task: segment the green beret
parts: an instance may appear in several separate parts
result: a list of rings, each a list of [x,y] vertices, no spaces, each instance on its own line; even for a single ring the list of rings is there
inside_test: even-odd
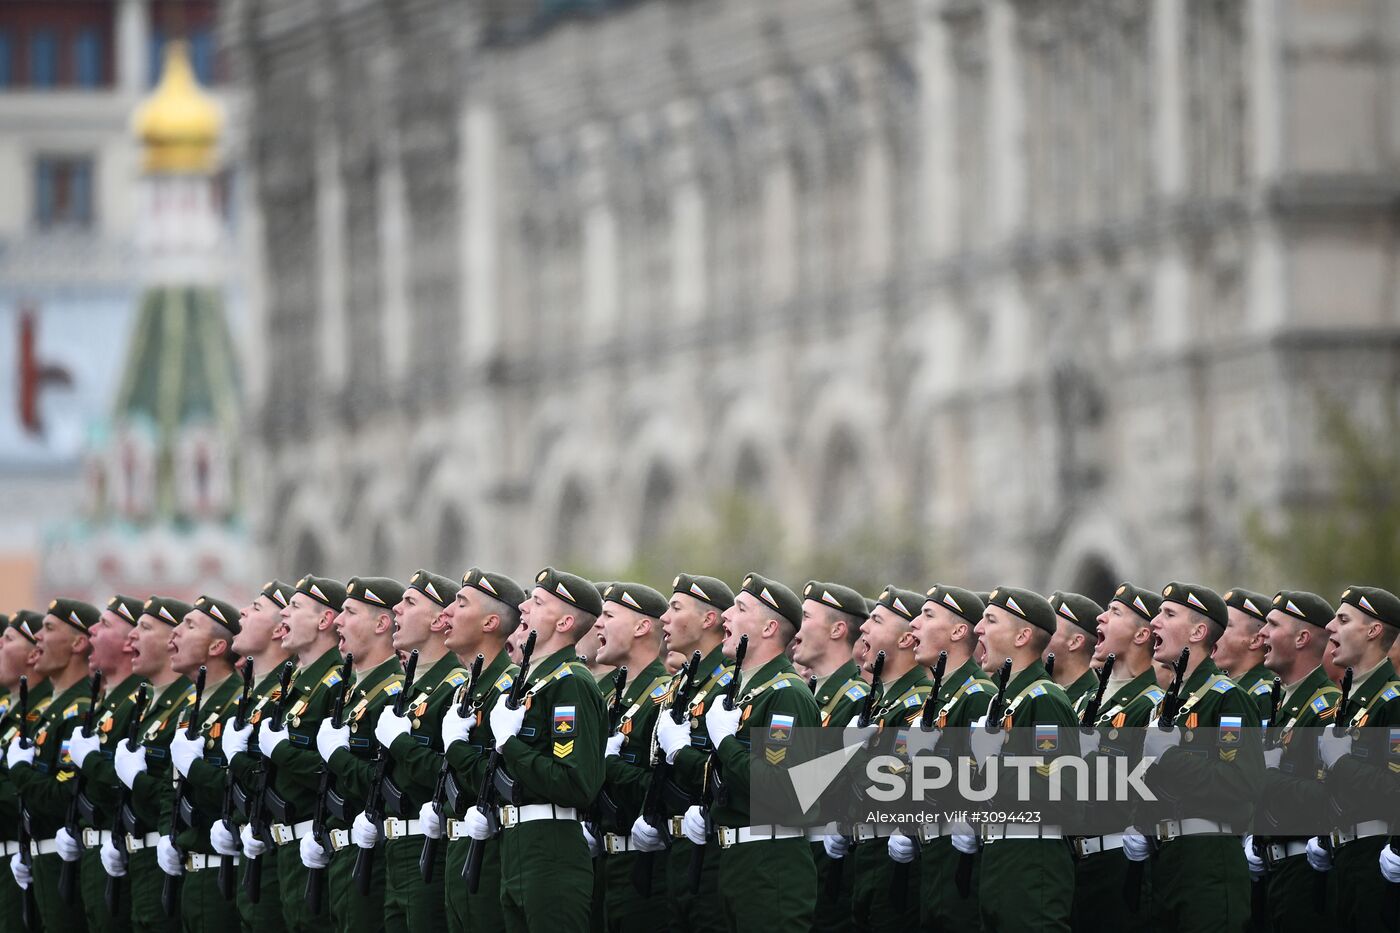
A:
[[[600,601],[605,601],[605,594],[608,588],[612,586],[615,581],[603,581],[599,582],[595,581],[593,585],[598,594]]]
[[[294,591],[305,595],[338,612],[342,609],[345,596],[345,586],[341,582],[328,578],[306,575],[299,580]]]
[[[33,644],[37,642],[37,635],[42,627],[43,614],[30,610],[17,610],[10,621],[9,626]]]
[[[1224,594],[1223,598],[1227,607],[1232,607],[1247,613],[1261,622],[1264,621],[1271,607],[1271,601],[1268,597],[1256,592],[1238,588],[1233,588]]]
[[[1200,613],[1224,629],[1228,623],[1227,607],[1223,599],[1214,591],[1201,585],[1174,581],[1165,586],[1162,593],[1164,602],[1174,602]]]
[[[734,596],[732,589],[725,582],[713,577],[680,573],[674,579],[672,585],[673,592],[689,595],[709,604],[723,612],[733,606]]]
[[[1280,591],[1273,599],[1272,608],[1290,616],[1318,627],[1325,628],[1335,615],[1335,610],[1326,600],[1314,593],[1303,591]]]
[[[798,628],[801,624],[801,602],[792,590],[780,583],[755,573],[749,573],[744,580],[740,591],[749,593]]]
[[[142,607],[142,614],[150,616],[172,627],[178,625],[183,618],[193,607],[189,604],[179,600],[167,597],[151,596],[145,602]]]
[[[390,578],[374,577],[352,577],[347,584],[345,596],[390,611],[403,599],[404,585]]]
[[[111,597],[106,604],[106,609],[123,618],[134,626],[137,619],[142,612],[142,601],[133,597],[118,594]]]
[[[1400,627],[1400,599],[1388,591],[1379,588],[1353,585],[1347,588],[1342,594],[1341,601],[1355,606],[1375,619],[1393,627]]]
[[[235,635],[239,634],[241,629],[238,609],[228,602],[210,597],[206,595],[200,595],[192,607],[196,610],[204,613]]]
[[[991,595],[991,591],[974,591],[974,593],[984,605],[984,607],[990,603]]]
[[[611,601],[648,616],[658,619],[668,609],[668,601],[661,593],[650,587],[637,583],[619,581],[608,584],[603,595],[604,601]]]
[[[459,586],[454,580],[426,570],[420,569],[412,575],[407,588],[416,589],[442,608],[446,608],[453,600]]]
[[[96,624],[100,615],[99,610],[91,604],[78,600],[66,598],[57,598],[50,602],[47,612],[68,624],[83,634],[87,634],[92,625]]]
[[[601,612],[602,599],[593,583],[577,575],[546,567],[536,575],[535,584],[568,603],[589,614],[596,616]]]
[[[874,612],[878,605],[877,601],[871,598],[866,597],[864,600],[866,608],[865,614],[867,617]]]
[[[1146,621],[1150,622],[1156,615],[1160,608],[1162,600],[1161,596],[1153,590],[1144,589],[1130,582],[1123,582],[1116,590],[1113,598],[1110,602],[1117,601],[1133,611]]]
[[[267,597],[282,608],[286,608],[294,591],[294,588],[278,580],[273,580],[266,583],[261,590],[260,595]]]
[[[1004,609],[1035,626],[1053,634],[1057,627],[1055,610],[1044,597],[1030,590],[1004,586],[1000,586],[990,592],[988,604]]]
[[[969,623],[974,625],[981,621],[985,608],[985,602],[977,593],[953,586],[938,584],[926,591],[925,602],[931,601],[944,606],[957,614]]]
[[[1103,608],[1093,600],[1080,594],[1059,591],[1055,591],[1052,595],[1050,603],[1056,614],[1092,634],[1097,634],[1097,616],[1103,612]]]
[[[895,587],[887,584],[876,601],[877,606],[883,606],[907,621],[911,621],[921,612],[924,599],[922,595],[916,592]]]
[[[462,585],[473,587],[487,595],[512,607],[517,607],[525,600],[526,594],[519,584],[511,578],[499,573],[484,571],[473,566],[462,578]]]
[[[839,584],[816,581],[810,581],[803,587],[803,598],[812,600],[829,608],[835,609],[862,620],[868,615],[865,598],[853,589]]]

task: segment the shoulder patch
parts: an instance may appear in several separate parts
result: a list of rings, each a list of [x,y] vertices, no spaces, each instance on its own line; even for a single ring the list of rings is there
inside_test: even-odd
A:
[[[964,691],[964,695],[979,693],[983,691],[983,688],[981,684],[977,682],[972,682]]]
[[[1255,685],[1251,692],[1256,695],[1270,694],[1272,690],[1272,682],[1265,680]]]
[[[721,676],[717,682],[717,686],[727,686],[732,681],[733,677],[732,671],[725,671],[725,673]]]
[[[860,700],[867,696],[869,692],[869,686],[862,683],[851,685],[846,691],[844,695],[849,699],[854,700]]]
[[[560,669],[557,674],[554,675],[556,680],[575,675],[571,664],[565,664]]]
[[[77,715],[79,711],[79,702],[75,702],[63,710],[62,718],[67,719],[71,718]]]
[[[916,693],[910,695],[904,700],[903,705],[905,708],[909,708],[922,705],[922,697]]]
[[[498,691],[503,692],[510,689],[513,683],[513,676],[509,673],[503,673],[497,680],[494,685],[494,689]]]
[[[1235,688],[1235,684],[1227,679],[1222,679],[1211,687],[1211,691],[1223,694]]]
[[[785,678],[777,681],[778,682],[773,683],[770,689],[777,690],[791,686],[791,682]]]
[[[395,696],[402,692],[403,686],[402,681],[393,681],[385,688],[385,693],[390,696]]]
[[[446,680],[446,683],[453,687],[459,686],[467,680],[467,673],[459,669],[450,674]]]
[[[1310,707],[1315,713],[1320,714],[1326,711],[1328,704],[1327,697],[1323,696],[1318,696],[1311,702]]]
[[[659,699],[667,694],[670,689],[670,682],[664,681],[654,688],[649,694],[649,698],[654,699]]]
[[[1381,698],[1385,700],[1393,700],[1400,696],[1400,689],[1394,686],[1389,686],[1381,693]]]
[[[1031,697],[1040,697],[1047,694],[1047,690],[1045,686],[1041,685],[1036,685],[1031,691],[1029,695]]]
[[[1161,702],[1165,696],[1165,692],[1159,687],[1154,687],[1147,690],[1144,695],[1154,704]]]
[[[338,668],[333,668],[320,681],[321,684],[329,687],[333,687],[339,683],[341,679],[341,675]]]

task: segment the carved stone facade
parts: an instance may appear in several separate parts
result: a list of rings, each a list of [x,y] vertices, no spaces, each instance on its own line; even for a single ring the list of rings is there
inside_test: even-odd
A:
[[[1310,494],[1325,483],[1316,404],[1324,393],[1373,410],[1400,377],[1400,315],[1395,298],[1399,138],[1391,132],[1400,21],[1385,4],[1280,5],[1266,0],[1095,0],[1063,5],[1024,0],[640,0],[542,27],[527,2],[463,4],[447,0],[241,0],[227,5],[226,40],[251,104],[247,164],[260,193],[259,324],[265,343],[251,359],[266,565],[279,572],[400,573],[425,564],[451,574],[474,562],[526,574],[550,560],[619,566],[674,531],[704,523],[716,497],[735,489],[773,504],[790,542],[838,541],[866,522],[896,523],[931,545],[927,579],[1096,590],[1128,577],[1156,585],[1167,575],[1226,584],[1241,568],[1242,517]]]

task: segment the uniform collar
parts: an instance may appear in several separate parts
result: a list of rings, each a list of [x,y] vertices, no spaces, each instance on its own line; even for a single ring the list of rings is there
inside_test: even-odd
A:
[[[361,692],[367,692],[396,675],[401,675],[403,671],[396,655],[391,654],[389,658],[372,668],[363,675],[357,678],[356,689]]]
[[[792,664],[785,654],[779,654],[745,676],[744,681],[741,685],[741,692],[747,693],[766,683],[781,674],[793,672]]]
[[[819,682],[816,693],[819,705],[823,704],[833,696],[839,690],[851,681],[860,679],[860,670],[854,662],[848,660],[833,671],[825,678]]]
[[[145,678],[140,675],[134,673],[130,674],[114,687],[108,690],[101,700],[104,708],[110,707],[111,703],[123,703],[133,698],[134,694],[141,684],[145,683]]]
[[[1206,657],[1183,682],[1181,690],[1183,694],[1189,695],[1205,683],[1212,676],[1220,673],[1220,669],[1211,658]]]
[[[1038,658],[1019,672],[1013,674],[1007,685],[1007,702],[1019,695],[1021,691],[1037,681],[1049,679],[1043,662]]]
[[[537,661],[532,661],[531,670],[527,682],[532,686],[544,678],[552,675],[563,665],[580,659],[573,645],[569,645]]]
[[[666,672],[664,664],[658,660],[654,660],[648,664],[635,676],[631,677],[623,692],[623,704],[630,705],[635,702],[647,692],[653,683],[659,678],[666,676]]]
[[[884,695],[881,701],[881,706],[886,706],[901,699],[907,692],[919,686],[927,685],[929,681],[926,671],[922,666],[916,665],[885,688]]]

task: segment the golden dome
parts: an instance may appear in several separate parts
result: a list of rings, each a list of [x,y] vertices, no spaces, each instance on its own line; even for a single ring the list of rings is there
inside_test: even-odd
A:
[[[217,103],[200,87],[189,59],[187,43],[182,40],[167,43],[160,81],[152,94],[136,111],[133,122],[135,130],[145,148],[144,169],[149,172],[197,173],[211,171],[214,166],[215,149],[222,123],[222,117]]]

